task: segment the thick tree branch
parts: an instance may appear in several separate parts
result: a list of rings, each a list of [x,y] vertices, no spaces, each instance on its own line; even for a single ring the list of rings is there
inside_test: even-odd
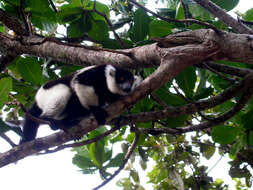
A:
[[[83,46],[77,47],[67,43],[51,41],[41,37],[35,36],[29,37],[25,37],[21,40],[15,38],[11,36],[0,33],[0,51],[5,52],[14,51],[18,54],[26,54],[41,57],[48,58],[65,63],[86,66],[100,64],[111,64],[128,68],[138,68],[159,66],[161,60],[160,53],[162,51],[170,50],[170,55],[183,53],[184,49],[189,49],[194,48],[195,45],[203,42],[210,43],[214,43],[220,48],[220,52],[219,56],[210,56],[213,60],[226,59],[232,61],[243,62],[253,64],[253,41],[249,35],[228,33],[222,35],[218,35],[210,29],[206,30],[200,30],[190,31],[171,35],[165,38],[157,39],[160,45],[154,44],[123,50],[121,50],[122,54],[117,53],[115,52],[105,51],[101,49],[96,49]],[[125,55],[130,53],[132,56]],[[189,44],[189,46],[184,46],[185,44]],[[176,47],[173,49],[170,47]],[[167,57],[169,60],[170,56]]]
[[[214,3],[209,0],[194,0],[194,1],[207,10],[215,16],[217,17],[223,22],[234,29],[236,32],[246,34],[253,34],[253,31],[245,25],[239,22],[231,16],[228,14],[222,9]]]

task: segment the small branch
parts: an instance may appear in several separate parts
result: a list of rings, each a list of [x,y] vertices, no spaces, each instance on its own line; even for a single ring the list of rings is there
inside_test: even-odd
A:
[[[46,150],[46,152],[44,153],[38,153],[41,154],[45,154],[57,152],[66,148],[70,148],[83,146],[96,142],[105,137],[111,134],[117,130],[118,130],[122,127],[118,125],[119,126],[116,126],[112,128],[104,133],[91,139],[86,140],[81,142],[74,143],[61,145],[56,148],[52,150]]]
[[[49,0],[49,2],[54,11],[57,13],[58,11],[52,0]]]
[[[19,12],[23,21],[27,32],[29,32],[29,34],[32,34],[29,28],[29,26],[27,22],[26,16],[23,9],[24,9],[24,1],[26,0],[20,0],[20,5]]]
[[[237,81],[231,78],[228,78],[228,77],[221,73],[220,73],[214,69],[204,62],[203,64],[206,68],[220,77],[228,81],[233,84]]]
[[[96,0],[95,0],[93,6],[93,8],[94,12],[95,12],[101,16],[105,18],[106,21],[113,33],[115,37],[119,42],[123,48],[126,48],[126,46],[124,42],[122,40],[118,35],[115,30],[113,25],[109,19],[106,14],[99,12],[96,8]]]
[[[0,133],[0,137],[1,137],[13,147],[18,146],[13,142],[12,141],[8,136],[3,133]]]
[[[194,1],[207,10],[215,16],[217,17],[226,24],[231,27],[236,31],[240,33],[249,34],[253,34],[253,31],[249,28],[243,24],[238,22],[238,21],[228,14],[222,9],[219,7],[214,3],[209,0],[194,0]]]
[[[237,20],[238,18],[238,21],[244,24],[252,26],[253,24],[253,22],[251,21],[246,21],[242,19],[241,20],[238,16]]]
[[[120,171],[124,169],[125,166],[133,152],[137,145],[139,138],[140,134],[138,133],[137,132],[134,140],[131,146],[128,150],[122,163],[118,169],[118,170],[115,171],[113,175],[112,175],[108,178],[101,184],[93,189],[93,190],[97,190],[105,185],[109,182],[116,176],[120,173]]]
[[[217,33],[219,34],[223,32],[222,31],[218,29],[214,26],[206,22],[204,22],[194,19],[185,19],[179,20],[165,17],[161,16],[158,14],[150,10],[133,0],[127,0],[130,2],[141,8],[147,12],[151,13],[151,14],[160,19],[170,23],[172,22],[181,23],[194,23],[200,25],[208,27],[206,28],[210,28],[212,29]]]
[[[196,64],[194,65],[200,68],[206,68],[206,66],[210,67],[216,70],[216,71],[232,75],[240,77],[243,77],[248,74],[252,71],[251,69],[241,68],[230,66],[222,64],[218,64],[214,62],[208,61],[209,62],[204,62],[200,64]]]

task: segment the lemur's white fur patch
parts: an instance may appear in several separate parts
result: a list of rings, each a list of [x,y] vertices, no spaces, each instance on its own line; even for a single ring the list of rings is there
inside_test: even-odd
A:
[[[35,99],[39,108],[42,110],[42,114],[39,116],[43,116],[50,117],[56,119],[61,119],[60,114],[61,116],[61,114],[65,108],[70,98],[72,93],[70,88],[67,86],[63,84],[58,84],[48,89],[44,89],[43,86],[39,89],[35,97]]]
[[[116,70],[113,66],[109,65],[107,65],[105,69],[105,74],[107,86],[110,91],[115,94],[126,95],[127,93],[121,90],[118,86],[115,79],[115,74]]]
[[[76,81],[76,79],[77,75],[95,67],[97,66],[88,66],[90,67],[86,67],[78,71],[74,76],[71,82],[71,88],[75,91],[78,98],[82,105],[83,106],[88,109],[89,109],[89,106],[98,106],[98,98],[95,93],[95,91],[93,87],[81,84]]]

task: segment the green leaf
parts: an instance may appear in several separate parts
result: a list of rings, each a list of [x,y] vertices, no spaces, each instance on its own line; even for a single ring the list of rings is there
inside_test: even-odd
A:
[[[250,110],[246,113],[243,115],[242,116],[242,120],[243,126],[245,129],[249,129],[252,130],[253,128],[252,124],[253,120],[253,109]]]
[[[204,141],[204,143],[201,143],[200,146],[200,151],[205,158],[209,160],[214,154],[216,149],[214,145],[214,143],[212,143],[208,140]]]
[[[223,9],[226,9],[224,10],[229,11],[236,7],[239,2],[239,0],[211,0],[211,1]]]
[[[174,94],[168,91],[166,87],[161,87],[161,88],[155,91],[155,94],[159,96],[159,99],[160,97],[162,101],[163,100],[166,104],[174,106],[178,106],[186,104],[185,100],[184,100],[176,94]]]
[[[178,5],[176,11],[176,19],[184,19],[185,17],[183,8],[181,3],[178,3]]]
[[[91,29],[88,33],[88,35],[94,39],[98,40],[99,41],[103,41],[109,38],[109,30],[108,25],[105,21],[101,20],[92,20],[91,23],[92,23],[92,27]]]
[[[149,17],[145,11],[141,9],[137,9],[134,14],[134,25],[130,32],[130,38],[135,42],[143,41],[147,35],[149,31],[148,32],[150,19]]]
[[[0,108],[2,108],[4,104],[8,101],[8,96],[10,92],[12,89],[12,79],[9,77],[5,77],[7,78],[2,78],[0,81]]]
[[[112,159],[110,161],[105,167],[108,168],[114,167],[118,167],[122,164],[125,154],[121,153],[118,154]]]
[[[189,10],[190,12],[193,17],[193,18],[201,20],[210,20],[212,19],[212,15],[206,10],[199,5],[195,3],[190,3],[188,4]]]
[[[166,127],[172,128],[181,127],[183,126],[188,119],[189,116],[187,115],[182,115],[177,117],[171,118],[166,119]]]
[[[247,10],[243,17],[244,20],[251,21],[253,20],[253,8],[252,8],[248,10]]]
[[[137,171],[135,170],[131,170],[130,173],[130,177],[132,177],[132,179],[133,179],[135,183],[139,183],[140,181],[139,175]]]
[[[238,128],[229,126],[221,125],[219,125],[213,129],[211,134],[214,141],[219,143],[222,144],[228,144],[234,142],[236,139],[237,135],[239,135],[240,131]]]
[[[17,65],[19,72],[24,80],[28,81],[29,82],[34,85],[40,85],[43,83],[42,76],[42,69],[37,59],[28,57],[26,58],[19,58],[17,61]]]
[[[76,7],[72,5],[63,5],[60,9],[58,13],[57,14],[57,18],[59,22],[63,24],[63,23],[67,23],[75,20],[81,18],[81,17],[83,13],[83,8],[81,7]]]
[[[89,17],[89,15],[85,15],[83,16],[79,19],[76,20],[72,22],[71,23],[67,28],[67,36],[71,38],[80,37],[82,36],[91,29],[91,25]]]
[[[32,13],[31,20],[34,25],[35,26],[41,29],[46,31],[51,32],[55,30],[56,30],[57,26],[56,21],[56,16],[54,12],[50,9],[46,12],[40,12],[32,11]]]
[[[104,143],[101,142],[101,141],[97,141],[99,142],[93,143],[89,146],[89,151],[91,158],[93,162],[98,168],[102,168],[102,166],[104,162],[106,159],[106,155],[104,147]]]
[[[110,11],[108,7],[109,6],[107,6],[104,4],[100,2],[96,2],[96,9],[97,11],[106,15],[109,20],[110,18]],[[96,20],[105,20],[105,18],[100,15],[96,13],[94,15],[93,13],[93,18]],[[93,1],[91,4],[93,10]]]
[[[207,80],[208,76],[206,70],[200,69],[198,71],[198,76],[199,74],[200,81],[198,85],[198,87],[195,94],[194,95],[194,100],[197,100],[205,98],[211,95],[212,95],[212,94],[214,90],[212,87],[208,87],[207,89],[206,85],[207,87]]]
[[[171,28],[172,30],[174,26],[175,25],[162,20],[153,20],[149,25],[149,31],[150,37],[161,37],[166,36],[172,33]]]
[[[25,2],[25,6],[27,10],[29,7],[29,11],[33,10],[31,11],[42,12],[47,12],[50,7],[49,7],[50,5],[48,0],[35,0],[37,1],[31,0],[25,0],[27,1],[23,1]]]
[[[193,91],[195,87],[195,84],[197,79],[196,72],[194,67],[187,67],[186,69],[177,75],[175,79],[178,85],[183,91],[185,93],[186,97],[192,99],[193,97]]]

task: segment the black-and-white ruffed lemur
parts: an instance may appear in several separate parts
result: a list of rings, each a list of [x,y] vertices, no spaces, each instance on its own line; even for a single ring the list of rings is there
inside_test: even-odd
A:
[[[67,129],[79,123],[81,119],[91,114],[94,115],[99,125],[104,124],[107,116],[106,112],[103,108],[106,104],[110,104],[116,101],[121,97],[132,91],[141,81],[140,77],[134,75],[129,71],[121,69],[111,65],[102,65],[98,66],[93,66],[87,67],[67,76],[46,83],[38,90],[35,97],[35,101],[28,112],[33,116],[50,122],[50,126],[53,130],[62,129]],[[27,115],[26,114],[23,129],[23,137],[20,143],[23,143],[35,139],[38,128],[40,124]]]

